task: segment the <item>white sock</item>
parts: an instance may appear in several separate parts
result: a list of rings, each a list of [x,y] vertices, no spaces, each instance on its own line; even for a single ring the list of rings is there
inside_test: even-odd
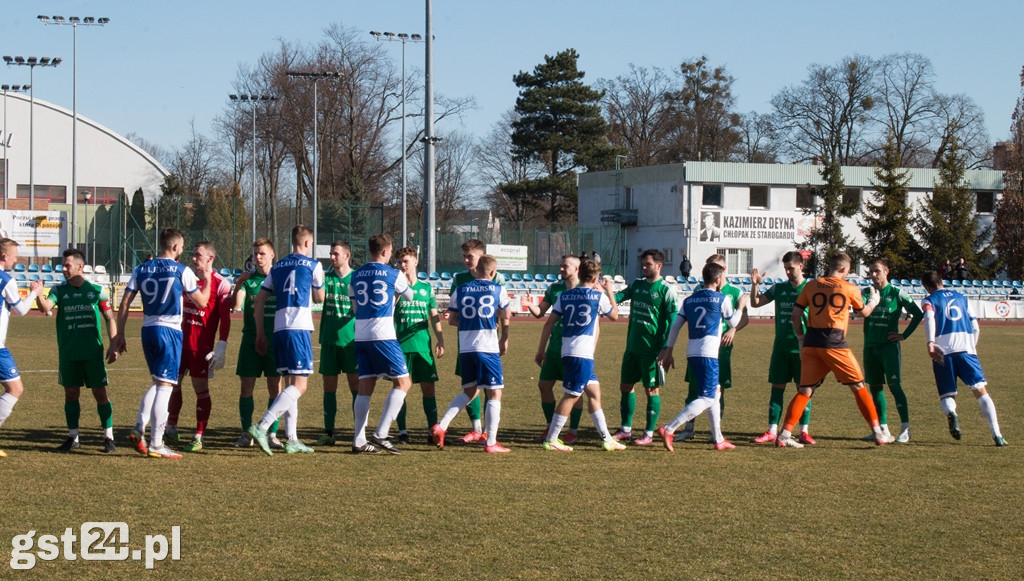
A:
[[[293,405],[297,405],[297,401],[301,395],[298,389],[294,386],[288,386],[277,396],[257,425],[263,431],[268,430],[271,424],[287,412]],[[287,421],[286,423],[286,435],[287,433]]]
[[[283,415],[285,419],[286,437],[288,441],[297,441],[298,439],[297,433],[298,415],[298,409],[297,400],[295,400]]]
[[[140,404],[135,427],[140,434],[144,434],[146,427],[149,423],[157,391],[157,384],[152,384],[144,394]]]
[[[15,404],[17,403],[18,399],[9,393],[3,393],[0,397],[0,424],[1,426],[11,413]]]
[[[109,428],[105,428],[104,431],[104,435],[105,439],[113,439],[113,428],[111,427]]]
[[[593,423],[599,435],[603,440],[607,440],[611,438],[603,410],[604,409],[598,409],[590,414]]]
[[[947,416],[951,413],[956,413],[956,403],[954,398],[950,397],[945,397],[940,399],[940,408],[942,411],[944,416]]]
[[[568,416],[553,413],[552,420],[547,433],[546,441],[551,442],[555,442],[568,419]]]
[[[378,438],[382,439],[387,438],[391,425],[395,420],[403,405],[406,397],[406,392],[394,387],[389,393],[384,405],[380,420],[374,434]]]
[[[357,395],[354,405],[354,436],[353,445],[357,447],[364,446],[367,442],[365,433],[365,429],[368,422],[368,418],[370,409],[370,395]]]
[[[772,434],[777,434],[778,432],[778,424],[770,424],[768,428],[768,432]],[[801,428],[803,429],[806,427],[803,425],[801,425]]]
[[[699,397],[683,408],[683,409],[666,427],[669,433],[673,433],[686,423],[687,427],[692,425],[692,419],[710,407],[716,401],[711,398],[703,397]],[[687,430],[692,432],[692,429]]]
[[[450,403],[444,414],[439,422],[439,427],[443,430],[447,430],[451,422],[457,417],[458,413],[468,405],[470,398],[463,392],[456,395]],[[473,431],[480,431],[479,421],[474,421]]]
[[[983,416],[989,424],[992,437],[1001,437],[1001,435],[994,403],[989,394],[987,393],[977,400]]]
[[[721,415],[720,417],[721,407],[719,403],[720,395],[716,395],[711,406],[707,409],[707,413],[709,424],[709,428],[712,442],[716,444],[724,440],[721,430]]]
[[[482,420],[476,419],[478,420],[471,420],[471,426],[472,431],[479,432],[483,432],[484,430],[482,426]]]
[[[169,415],[168,406],[173,387],[169,386],[156,386],[156,394],[152,404],[150,435],[150,446],[158,448],[163,446],[163,439],[167,421]]]
[[[487,445],[491,446],[496,444],[496,436],[500,420],[501,400],[488,400],[485,407],[485,425],[487,436]]]
[[[799,424],[798,427],[800,433],[806,433],[810,430],[808,424]],[[774,430],[772,432],[777,431],[777,425],[776,425]]]

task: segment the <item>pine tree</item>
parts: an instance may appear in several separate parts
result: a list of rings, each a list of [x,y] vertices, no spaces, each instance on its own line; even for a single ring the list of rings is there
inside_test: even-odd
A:
[[[1022,91],[1012,115],[1011,136],[1007,148],[1007,162],[1004,174],[1004,191],[995,211],[994,244],[1004,265],[1008,277],[1015,280],[1024,279],[1024,67],[1022,67],[1021,76]]]
[[[816,229],[797,247],[814,252],[811,259],[805,267],[812,276],[824,276],[828,259],[835,253],[847,252],[857,265],[861,250],[853,245],[843,231],[841,219],[853,216],[858,210],[857,205],[844,203],[845,184],[842,177],[841,168],[838,162],[829,160],[823,163],[819,171],[824,184],[812,187],[812,191],[815,197],[815,207],[804,211],[808,215],[814,215],[816,219]]]
[[[874,171],[875,179],[872,183],[875,189],[873,201],[865,204],[858,223],[866,240],[865,251],[870,258],[884,258],[890,266],[890,278],[913,278],[919,275],[922,265],[915,259],[920,256],[921,250],[911,232],[913,214],[908,202],[910,176],[908,171],[900,169],[900,153],[893,136],[889,136],[884,148],[881,163]]]
[[[948,259],[955,262],[964,257],[971,278],[988,278],[995,266],[991,248],[987,243],[991,235],[992,228],[981,228],[975,211],[976,195],[966,179],[966,163],[955,128],[951,133],[948,147],[938,164],[939,178],[935,181],[932,195],[920,204],[918,215],[915,220],[925,263],[928,268],[937,268]]]

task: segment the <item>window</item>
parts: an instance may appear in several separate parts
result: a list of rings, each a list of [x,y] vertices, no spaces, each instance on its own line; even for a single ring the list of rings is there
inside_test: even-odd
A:
[[[633,188],[629,186],[624,188],[625,194],[624,204],[623,208],[628,209],[633,209]]]
[[[842,205],[848,208],[859,209],[861,204],[861,188],[844,188],[842,199]]]
[[[108,205],[118,203],[122,196],[125,192],[123,188],[105,187],[96,187],[78,186],[78,199],[79,203],[85,203],[101,205]],[[85,196],[88,192],[90,199],[87,203]],[[129,196],[128,203],[131,201]]]
[[[991,191],[980,191],[976,193],[976,212],[980,214],[984,213],[989,214],[994,213],[995,199],[995,192]]]
[[[722,186],[717,184],[704,184],[702,190],[702,205],[720,207],[722,206]]]
[[[67,186],[43,185],[35,184],[34,189],[34,200],[46,200],[56,203],[67,203]],[[18,184],[16,192],[16,197],[20,199],[30,199],[30,186],[26,184]]]
[[[752,208],[769,208],[769,187],[765,185],[751,185],[749,191],[749,206]]]
[[[753,268],[753,249],[741,249],[717,248],[716,252],[725,256],[727,265],[726,274],[730,276],[737,275],[744,275],[750,272]]]
[[[673,264],[673,248],[662,248],[661,250],[665,258],[663,264],[665,266]]]
[[[799,209],[813,209],[815,206],[815,197],[813,189],[809,187],[798,187],[796,190],[796,207]]]

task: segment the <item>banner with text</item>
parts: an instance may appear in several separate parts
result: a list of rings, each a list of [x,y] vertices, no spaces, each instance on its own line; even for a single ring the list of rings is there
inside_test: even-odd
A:
[[[488,244],[485,251],[497,259],[497,267],[499,271],[506,271],[510,270],[521,271],[526,271],[528,267],[528,246]]]
[[[698,242],[755,241],[776,241],[780,243],[801,242],[815,229],[816,219],[813,215],[805,215],[799,212],[772,212],[713,210],[700,210],[698,218],[697,237]]]
[[[0,210],[0,236],[12,239],[20,244],[19,257],[59,257],[67,246],[67,213],[55,211]]]

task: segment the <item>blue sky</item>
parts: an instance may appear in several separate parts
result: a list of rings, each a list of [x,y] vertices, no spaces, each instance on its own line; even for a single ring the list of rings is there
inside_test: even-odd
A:
[[[940,92],[968,94],[983,108],[992,141],[1007,137],[1010,116],[1020,91],[1018,75],[1024,62],[1024,2],[979,0],[974,2],[900,0],[851,2],[784,0],[777,2],[737,0],[729,2],[568,0],[434,0],[435,92],[453,96],[474,96],[479,107],[464,117],[465,130],[482,137],[504,112],[513,107],[517,92],[511,77],[521,70],[530,70],[546,56],[571,47],[579,52],[588,83],[626,73],[629,63],[672,71],[682,60],[707,54],[712,64],[723,64],[736,79],[734,90],[740,111],[768,112],[770,97],[785,86],[801,82],[810,63],[831,63],[854,53],[876,56],[896,52],[918,52],[932,59]],[[278,47],[278,39],[312,43],[321,39],[324,26],[336,22],[366,34],[371,30],[423,33],[425,1],[416,0],[177,1],[49,1],[5,0],[0,26],[0,54],[63,57],[66,61],[56,69],[36,69],[36,97],[72,108],[71,27],[44,26],[35,18],[40,13],[112,18],[107,28],[78,28],[78,112],[122,134],[135,133],[166,148],[178,147],[188,139],[191,119],[202,133],[209,133],[212,119],[223,111],[239,67]],[[0,83],[27,84],[28,68],[0,66]],[[407,45],[408,66],[423,68],[422,45]],[[400,63],[400,45],[392,44],[395,63]]]

